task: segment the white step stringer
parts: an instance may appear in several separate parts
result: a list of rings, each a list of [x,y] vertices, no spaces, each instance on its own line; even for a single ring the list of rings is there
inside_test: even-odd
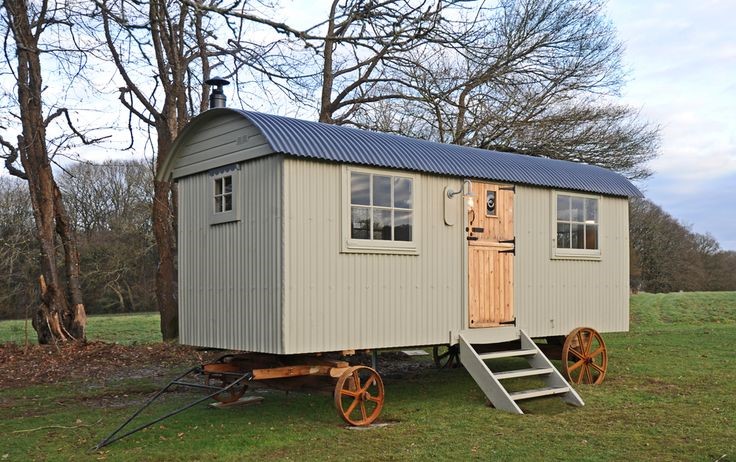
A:
[[[519,336],[521,343],[521,349],[479,354],[463,336],[459,334],[460,358],[462,363],[495,408],[518,414],[523,414],[516,401],[545,396],[558,396],[566,402],[576,406],[585,405],[580,397],[527,334],[523,330],[519,330]],[[530,368],[499,372],[493,372],[484,361],[487,360],[508,357],[522,357],[528,361]],[[537,376],[544,382],[546,387],[514,392],[508,392],[501,382],[507,379]]]

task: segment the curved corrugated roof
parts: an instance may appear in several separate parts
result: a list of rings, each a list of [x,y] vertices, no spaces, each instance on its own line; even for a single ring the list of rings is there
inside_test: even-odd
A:
[[[250,120],[263,134],[274,151],[294,156],[353,164],[391,168],[462,177],[541,186],[621,196],[641,196],[640,191],[622,175],[600,167],[580,163],[543,158],[426,141],[401,136],[248,111],[234,110]]]

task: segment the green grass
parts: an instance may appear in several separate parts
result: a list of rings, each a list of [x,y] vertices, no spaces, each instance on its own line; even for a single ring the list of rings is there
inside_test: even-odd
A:
[[[115,342],[123,344],[160,342],[159,313],[136,313],[134,314],[106,315],[96,315],[88,317],[87,332],[88,341],[96,341]],[[24,343],[27,335],[28,341],[33,344],[37,343],[35,333],[30,321],[18,320],[0,321],[0,345],[7,342]]]
[[[631,298],[632,325],[630,334],[605,334],[610,354],[608,375],[603,385],[577,387],[587,406],[575,409],[551,398],[524,403],[525,415],[515,416],[484,407],[482,393],[463,369],[437,371],[428,367],[410,377],[386,380],[387,400],[381,419],[389,426],[362,431],[345,429],[331,406],[331,396],[315,393],[258,392],[266,397],[262,405],[221,410],[200,406],[93,454],[84,452],[119,423],[157,386],[151,379],[110,381],[103,386],[71,384],[28,387],[0,392],[0,460],[279,460],[625,460],[632,461],[671,460],[736,461],[736,359],[736,293],[641,294]],[[163,408],[179,405],[196,395],[168,393]],[[158,324],[152,316],[146,320],[154,331]],[[36,428],[54,425],[73,428]],[[135,335],[135,342],[147,339]],[[0,339],[5,331],[0,323]]]

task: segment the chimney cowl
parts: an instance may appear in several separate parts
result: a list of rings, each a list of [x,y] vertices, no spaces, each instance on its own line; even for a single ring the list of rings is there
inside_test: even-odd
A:
[[[209,109],[218,108],[225,108],[227,99],[223,91],[223,87],[231,82],[223,78],[219,77],[214,77],[205,81],[205,83],[213,87],[209,97]]]

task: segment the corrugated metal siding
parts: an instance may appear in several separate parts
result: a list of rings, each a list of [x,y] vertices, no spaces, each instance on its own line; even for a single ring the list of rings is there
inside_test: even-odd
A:
[[[566,335],[575,327],[588,326],[603,332],[628,331],[629,271],[628,200],[619,198],[602,197],[599,210],[601,261],[567,260],[551,260],[551,190],[528,187],[517,187],[515,202],[515,215],[516,253],[514,270],[517,325],[531,336]]]
[[[230,164],[268,155],[273,152],[266,139],[258,128],[236,112],[226,111],[215,117],[208,113],[206,118],[199,119],[202,123],[194,124],[199,130],[188,130],[177,143],[173,165],[173,177],[177,178]]]
[[[464,277],[462,254],[464,243],[462,225],[446,226],[443,219],[443,187],[450,185],[456,190],[460,185],[457,180],[419,174],[414,193],[419,215],[414,231],[418,234],[420,251],[418,256],[341,253],[342,169],[340,165],[289,158],[284,159],[284,340],[286,353],[298,353],[448,343],[450,330],[459,330],[462,316],[461,300]]]
[[[274,151],[301,157],[345,163],[392,168],[422,172],[591,192],[620,196],[640,196],[641,192],[624,177],[612,171],[591,165],[438,143],[389,134],[319,123],[248,111],[232,110],[247,118],[260,129]]]
[[[237,198],[240,204],[240,221],[211,226],[209,222],[211,179],[206,173],[179,179],[179,265],[180,340],[182,344],[282,354],[281,279],[281,192],[282,158],[278,155],[242,163]]]

